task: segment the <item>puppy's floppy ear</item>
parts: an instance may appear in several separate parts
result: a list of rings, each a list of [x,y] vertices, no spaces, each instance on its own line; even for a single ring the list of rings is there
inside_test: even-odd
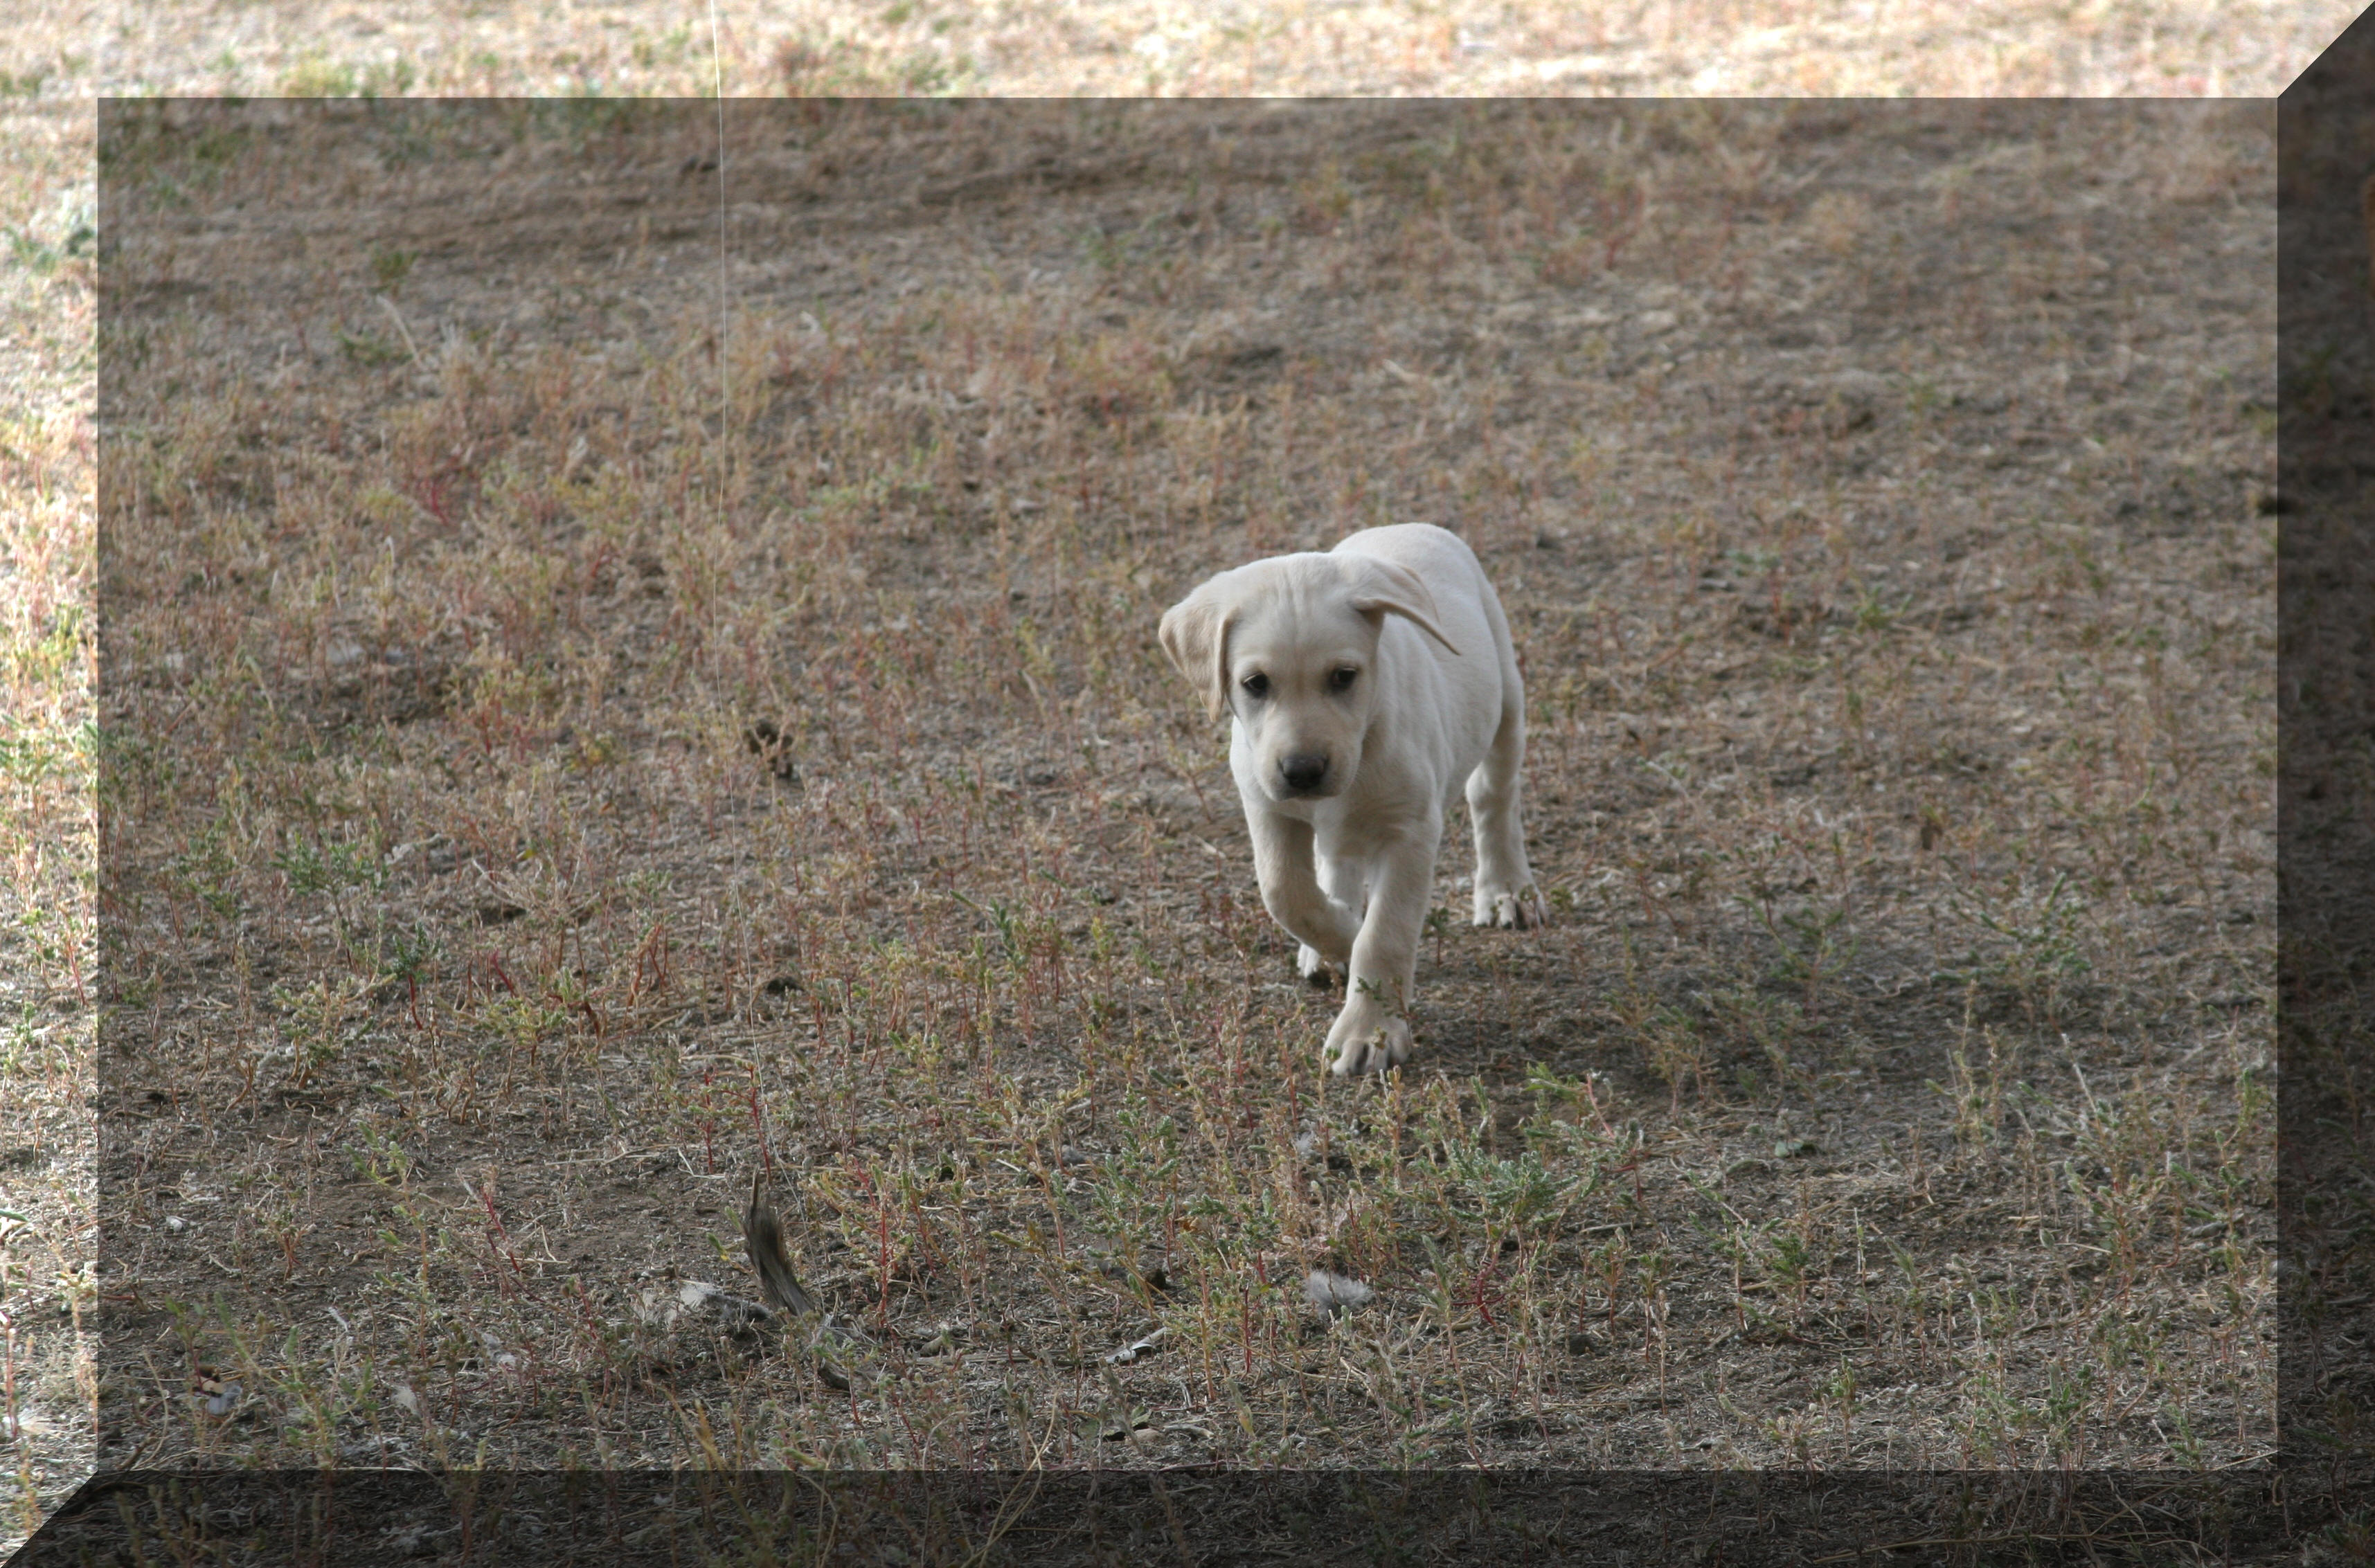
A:
[[[1160,643],[1174,666],[1200,690],[1210,717],[1216,720],[1227,710],[1227,635],[1236,612],[1234,596],[1217,586],[1218,577],[1206,583],[1164,614],[1159,628]]]
[[[1345,562],[1344,569],[1351,591],[1350,605],[1354,610],[1376,620],[1389,613],[1402,616],[1456,656],[1460,653],[1436,623],[1436,606],[1423,579],[1407,568],[1371,557],[1356,557]]]

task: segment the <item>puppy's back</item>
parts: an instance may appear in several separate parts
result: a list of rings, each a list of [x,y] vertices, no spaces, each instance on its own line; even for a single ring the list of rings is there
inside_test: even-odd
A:
[[[1498,600],[1473,550],[1458,536],[1431,523],[1384,525],[1358,531],[1340,541],[1332,553],[1368,555],[1400,566],[1418,575],[1436,601],[1439,625],[1467,656],[1493,665],[1509,639]]]
[[[1433,588],[1447,580],[1465,584],[1471,579],[1482,581],[1482,568],[1471,549],[1459,536],[1433,524],[1399,524],[1368,528],[1351,534],[1334,547],[1334,552],[1365,554],[1386,560],[1420,572]]]

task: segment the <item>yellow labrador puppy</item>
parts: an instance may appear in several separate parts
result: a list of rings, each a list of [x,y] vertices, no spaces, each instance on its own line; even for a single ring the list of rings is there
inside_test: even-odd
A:
[[[1519,772],[1524,748],[1523,690],[1505,613],[1472,551],[1456,536],[1429,525],[1362,530],[1327,552],[1296,552],[1216,574],[1163,616],[1159,638],[1173,665],[1201,690],[1212,718],[1232,714],[1231,766],[1244,805],[1265,908],[1301,944],[1300,971],[1318,982],[1329,967],[1349,973],[1346,1001],[1326,1041],[1334,1073],[1369,1073],[1403,1062],[1412,1047],[1408,1013],[1445,816],[1464,784],[1477,852],[1472,919],[1477,925],[1528,926],[1545,917],[1527,861],[1519,813]]]

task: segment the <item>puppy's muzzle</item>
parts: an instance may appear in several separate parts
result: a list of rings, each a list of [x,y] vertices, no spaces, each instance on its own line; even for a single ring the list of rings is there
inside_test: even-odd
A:
[[[1289,754],[1279,760],[1279,774],[1284,792],[1290,796],[1310,796],[1319,791],[1328,774],[1329,760],[1325,754],[1302,752]]]

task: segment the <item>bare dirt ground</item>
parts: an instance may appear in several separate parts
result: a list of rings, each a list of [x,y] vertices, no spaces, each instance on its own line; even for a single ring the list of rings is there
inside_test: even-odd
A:
[[[102,1464],[2249,1466],[2272,1446],[2273,156],[2266,110],[2216,105],[733,105],[722,294],[711,109],[597,104],[128,110],[108,131],[100,505]],[[1217,735],[1152,645],[1158,612],[1210,570],[1412,517],[1459,529],[1508,604],[1531,690],[1530,842],[1556,917],[1542,933],[1439,927],[1421,961],[1420,1056],[1386,1084],[1329,1081],[1316,1058],[1332,1000],[1303,990],[1257,899]],[[753,1167],[774,1184],[803,1280],[873,1338],[824,1380],[796,1333],[735,1334],[691,1281],[753,1295],[735,1222]],[[1309,1300],[1313,1269],[1374,1293],[1332,1318]],[[1437,897],[1460,909],[1455,832]]]

